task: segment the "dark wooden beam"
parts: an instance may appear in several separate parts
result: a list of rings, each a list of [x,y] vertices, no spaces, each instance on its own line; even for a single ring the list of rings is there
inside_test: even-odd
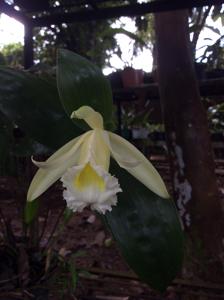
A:
[[[11,17],[24,24],[30,23],[29,22],[29,18],[21,12],[14,9],[13,5],[10,5],[4,2],[4,0],[0,0],[0,13],[4,13],[10,17]]]
[[[115,90],[114,89],[113,93],[115,100],[120,101],[128,100],[133,101],[137,99],[138,99],[138,94],[144,92],[147,96],[148,97],[152,99],[159,99],[159,95],[158,84],[154,83],[152,84],[145,84],[141,86],[130,88]],[[216,79],[201,80],[197,83],[199,84],[200,94],[202,97],[223,96],[224,96],[224,78],[218,78]],[[223,102],[220,98],[219,102]]]
[[[31,25],[27,25],[25,26],[24,43],[24,67],[25,69],[29,69],[32,65],[33,67],[34,59],[33,42],[33,28]]]
[[[37,11],[42,12],[50,8],[50,4],[49,1],[43,0],[14,0],[15,5],[16,5],[21,8],[21,9],[27,13],[28,12],[35,12]]]
[[[213,79],[203,80],[199,82],[199,84],[200,92],[201,96],[207,97],[212,96],[224,96],[224,78],[216,78],[218,79]]]
[[[165,0],[158,0],[156,1],[152,1],[148,3],[137,4],[120,6],[100,9],[96,10],[83,10],[79,12],[68,13],[64,13],[39,17],[32,19],[33,26],[39,27],[48,26],[54,24],[68,23],[88,21],[95,20],[104,19],[117,18],[123,16],[131,17],[136,16],[142,15],[150,13],[154,13],[166,11],[171,11],[175,10],[188,9],[194,7],[199,7],[211,5],[219,5],[224,3],[224,0],[186,0],[188,1],[172,0],[169,1]]]

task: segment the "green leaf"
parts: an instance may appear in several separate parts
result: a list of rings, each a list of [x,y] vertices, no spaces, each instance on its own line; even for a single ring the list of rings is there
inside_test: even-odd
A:
[[[34,140],[33,140],[27,136],[25,136],[16,140],[13,146],[12,152],[15,156],[20,157],[29,157],[33,155],[48,155],[52,153],[52,150],[44,145],[39,143]]]
[[[37,199],[31,202],[26,202],[26,204],[24,210],[24,221],[27,225],[31,224],[33,220],[37,217],[38,213],[39,205],[39,199]]]
[[[78,275],[75,265],[74,266],[71,262],[69,265],[69,270],[71,278],[71,284],[72,292],[74,293],[76,288],[78,279]]]
[[[79,129],[75,127],[64,111],[59,99],[58,93],[56,85],[56,80],[49,81],[30,74],[26,72],[8,68],[0,67],[0,110],[12,121],[16,124],[31,138],[36,141],[53,149],[55,149],[61,146],[82,132]]]
[[[105,127],[107,127],[107,123],[111,123],[112,113],[112,92],[109,83],[99,68],[86,59],[68,50],[60,49],[58,53],[58,58],[57,81],[60,98],[65,109],[69,117],[73,111],[84,105],[90,106],[102,114],[105,123]],[[74,120],[74,122],[83,128],[86,128],[81,121]]]
[[[67,223],[71,218],[73,215],[74,214],[72,210],[67,207],[66,207],[64,212],[63,219],[64,224],[68,224]]]
[[[15,175],[16,171],[16,164],[15,160],[12,156],[12,149],[14,140],[13,131],[13,125],[5,116],[5,115],[0,112],[0,175],[3,176]]]
[[[153,193],[142,184],[130,175],[124,170],[120,168],[117,165],[112,167],[112,172],[119,180],[123,192],[118,194],[118,202],[117,206],[113,207],[112,211],[106,214],[105,219],[117,242],[126,261],[139,277],[143,281],[147,283],[153,288],[162,291],[169,285],[181,268],[183,253],[183,235],[175,206],[171,199],[163,199]]]
[[[211,16],[213,21],[216,22],[220,16],[221,18],[223,14],[221,11],[222,11],[222,5],[217,5],[213,7],[213,10]]]

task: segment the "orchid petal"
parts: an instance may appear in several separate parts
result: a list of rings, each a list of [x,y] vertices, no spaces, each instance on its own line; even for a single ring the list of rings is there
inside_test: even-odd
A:
[[[141,161],[137,160],[136,159],[136,158],[131,157],[127,155],[126,154],[121,156],[117,151],[116,153],[116,149],[112,149],[110,141],[109,132],[107,131],[102,131],[101,134],[106,145],[107,145],[116,161],[119,161],[119,165],[123,168],[128,169],[126,168],[131,168],[135,167],[141,163]]]
[[[94,161],[96,165],[102,166],[104,169],[108,171],[109,170],[110,160],[110,149],[102,137],[101,132],[103,130],[95,130],[94,139],[94,151],[92,155]]]
[[[108,132],[110,141],[111,148],[111,153],[114,158],[122,168],[126,169],[129,173],[141,182],[152,191],[160,196],[164,198],[169,198],[169,195],[165,185],[161,177],[157,171],[146,157],[135,147],[125,139],[113,133]],[[128,164],[124,164],[125,161],[135,161],[140,163],[133,167],[129,167]]]
[[[38,167],[42,169],[55,169],[57,168],[66,161],[70,159],[74,154],[74,153],[77,149],[84,141],[86,139],[92,134],[92,131],[88,131],[88,132],[80,136],[80,140],[75,143],[73,142],[75,141],[74,139],[65,145],[52,155],[48,160],[44,162],[40,162],[33,159],[33,157],[31,157],[32,162]],[[70,147],[70,143],[74,144]]]
[[[101,114],[95,111],[95,110],[88,106],[82,106],[82,107],[75,111],[71,114],[71,118],[75,118],[82,119],[93,129],[103,129],[103,119]]]
[[[43,193],[55,182],[63,175],[68,168],[76,164],[79,154],[80,146],[83,141],[84,134],[70,141],[57,151],[47,160],[45,165],[46,169],[42,168],[39,169],[33,179],[30,185],[27,196],[27,201],[32,201],[38,197]],[[72,155],[66,160],[62,160],[64,162],[52,169],[53,163],[59,159],[64,158],[68,152],[71,154],[70,151],[72,148]],[[42,167],[44,166],[44,163],[41,163]],[[48,168],[46,167],[48,163]]]

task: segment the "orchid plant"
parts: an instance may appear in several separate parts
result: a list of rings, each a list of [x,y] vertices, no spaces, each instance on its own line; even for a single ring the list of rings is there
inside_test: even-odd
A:
[[[59,50],[57,69],[57,84],[52,80],[48,81],[29,74],[18,71],[0,68],[1,81],[0,86],[0,110],[11,120],[21,128],[35,141],[56,151],[44,162],[32,160],[39,169],[34,176],[27,193],[27,204],[25,212],[26,217],[30,222],[38,216],[35,212],[36,202],[41,201],[40,196],[55,182],[60,179],[64,188],[63,195],[68,208],[69,216],[74,212],[80,212],[87,206],[99,213],[100,217],[113,235],[126,261],[141,279],[152,287],[161,291],[167,287],[179,271],[181,266],[183,253],[183,235],[175,206],[160,175],[145,156],[125,139],[113,132],[112,99],[112,93],[109,83],[98,68],[86,59],[67,50]]]

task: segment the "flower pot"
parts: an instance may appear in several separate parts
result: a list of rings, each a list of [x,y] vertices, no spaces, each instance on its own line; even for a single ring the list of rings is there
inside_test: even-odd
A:
[[[130,67],[126,67],[121,73],[122,80],[123,84],[123,87],[126,88],[138,86],[142,84],[143,82],[143,78],[144,72],[141,70],[137,70]]]

